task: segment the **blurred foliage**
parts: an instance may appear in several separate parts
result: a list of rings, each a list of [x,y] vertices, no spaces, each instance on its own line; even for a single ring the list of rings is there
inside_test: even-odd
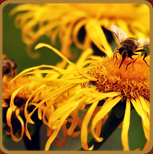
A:
[[[39,49],[38,51],[34,51],[34,47],[32,52],[40,52],[40,57],[37,59],[32,59],[27,55],[26,50],[26,45],[22,42],[21,35],[21,30],[15,28],[14,23],[14,15],[13,17],[9,17],[9,13],[11,9],[18,5],[19,4],[8,4],[3,8],[2,17],[2,32],[3,30],[2,38],[3,42],[2,53],[6,54],[8,59],[10,59],[15,60],[18,64],[18,73],[27,68],[30,67],[43,64],[54,65],[59,61],[61,60],[61,58],[49,49],[45,48]],[[138,148],[142,149],[146,141],[143,131],[141,121],[141,119],[135,111],[133,110],[131,113],[131,118],[129,134],[129,140],[130,150],[134,150]],[[121,128],[119,128],[115,130],[115,131],[112,135],[103,145],[99,150],[123,150],[121,142]],[[21,141],[17,143],[12,140],[9,135],[5,135],[4,130],[3,132],[3,144],[6,149],[13,150],[20,150],[18,149],[24,150],[23,141]],[[58,148],[53,144],[51,147],[52,150],[78,150],[81,145],[80,142],[80,137],[74,138],[72,138],[68,137],[66,145],[64,148]],[[41,146],[43,150],[47,139],[46,134],[46,127],[42,127],[40,135],[41,137]],[[50,41],[45,35],[38,40],[36,44],[40,42],[46,43],[50,44]],[[72,49],[74,53],[78,53],[77,54],[76,60],[79,55],[80,55],[81,51],[78,49],[73,45],[72,44]],[[61,46],[59,41],[57,37],[57,43],[53,46],[59,50]],[[112,43],[112,49],[114,49],[116,45],[116,44],[113,40]],[[92,136],[89,133],[89,137],[88,139],[90,140]]]
[[[4,142],[11,138],[11,136],[6,134],[5,131],[9,131],[7,126],[6,123],[2,123],[2,141]]]
[[[32,52],[38,52],[40,53],[40,57],[36,59],[32,59],[27,55],[26,50],[26,46],[23,42],[21,36],[21,30],[16,28],[14,25],[14,22],[15,16],[11,17],[9,15],[10,10],[16,6],[18,5],[16,4],[7,4],[3,9],[2,19],[3,21],[3,37],[2,35],[3,44],[2,53],[6,54],[8,59],[11,59],[16,61],[18,65],[18,73],[25,69],[29,67],[35,66],[43,64],[54,65],[58,62],[61,61],[61,58],[49,49],[47,48],[42,48],[36,51],[34,49],[35,45],[41,42],[42,43],[52,44],[51,43],[51,41],[45,36],[41,37],[32,48]],[[76,57],[77,59],[80,53],[80,50],[78,49],[73,45],[72,44],[73,53],[76,54],[77,52],[77,57]],[[53,46],[57,49],[60,50],[61,45],[58,38],[55,45],[51,45]],[[72,61],[76,61],[76,59],[72,60]]]

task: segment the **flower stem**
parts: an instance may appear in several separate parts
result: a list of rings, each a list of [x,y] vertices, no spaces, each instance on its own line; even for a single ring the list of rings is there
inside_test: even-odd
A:
[[[24,135],[23,139],[25,146],[26,150],[40,150],[40,129],[42,122],[43,121],[38,120],[35,122],[36,128],[36,129],[33,135],[31,136],[31,140],[28,139],[26,135]]]
[[[118,118],[116,117],[113,111],[111,111],[107,119],[102,127],[100,137],[103,137],[104,140],[101,142],[96,142],[94,138],[92,139],[88,142],[88,146],[91,147],[93,144],[94,146],[93,150],[96,150],[100,148],[111,135],[116,129],[123,120],[124,115]],[[80,150],[84,150],[82,147]]]

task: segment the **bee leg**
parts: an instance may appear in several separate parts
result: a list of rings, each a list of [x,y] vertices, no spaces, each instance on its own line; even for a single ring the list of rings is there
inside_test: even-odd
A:
[[[15,61],[11,61],[13,62],[12,75],[13,79],[16,75],[17,73],[17,63]]]
[[[134,64],[134,62],[138,59],[140,55],[133,61],[133,66]],[[135,55],[139,55],[137,54],[132,54]],[[134,69],[134,66],[133,67]]]
[[[134,60],[132,57],[128,57],[131,58],[133,61],[127,64],[126,69],[127,71],[128,64],[129,66],[132,62],[133,63],[132,66],[134,70],[134,63],[138,58],[139,56]],[[132,54],[134,55],[138,55],[139,54]]]
[[[120,68],[122,64],[126,57],[128,57],[128,53],[127,50],[125,50],[121,53],[122,59],[122,60],[119,67]]]
[[[134,63],[134,59],[132,57],[128,57],[131,58],[133,61],[127,64],[126,69],[127,71],[128,66],[132,63]],[[134,70],[134,66],[132,64],[132,66]]]
[[[146,61],[145,60],[145,59],[148,55],[148,53],[146,49],[143,49],[135,51],[138,52],[145,52],[144,56],[143,57],[144,62],[146,63],[148,67],[150,67]]]
[[[126,69],[127,71],[128,66],[132,63],[133,63],[132,66],[134,70],[134,63],[138,58],[138,56],[135,60],[131,57],[128,58],[131,58],[133,61],[127,64]]]
[[[119,49],[117,48],[115,48],[113,56],[113,60],[116,56],[116,60],[114,64],[115,65],[118,59],[117,54],[118,52],[119,54]]]
[[[148,53],[146,49],[145,52],[143,59],[145,63],[146,63],[148,67],[150,67],[146,61],[145,58],[146,57],[148,56]]]
[[[16,70],[12,71],[12,77],[13,79],[16,75]]]

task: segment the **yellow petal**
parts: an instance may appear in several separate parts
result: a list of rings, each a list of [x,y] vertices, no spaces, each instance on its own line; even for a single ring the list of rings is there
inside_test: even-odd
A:
[[[12,93],[10,102],[10,106],[14,111],[15,109],[14,100],[18,92],[23,88],[30,85],[30,83],[28,83],[24,85],[19,88]]]
[[[57,135],[60,129],[61,128],[57,129],[56,129],[49,138],[46,143],[45,147],[45,151],[48,151],[52,142],[53,142]]]
[[[17,118],[20,122],[21,126],[21,133],[20,138],[16,138],[15,141],[17,142],[21,140],[23,137],[25,128],[24,130],[24,122],[22,118],[20,118],[22,117],[18,115]]]
[[[118,103],[122,98],[123,97],[119,96],[106,103],[104,103],[104,104],[100,110],[96,115],[93,120],[91,126],[91,131],[92,135],[96,138],[97,141],[101,142],[101,138],[98,137],[94,131],[94,129],[96,126],[96,125],[99,121],[99,120],[103,119],[104,116]]]
[[[46,118],[49,119],[49,118],[54,111],[54,109],[53,105],[49,105],[51,104],[47,105],[44,109],[43,114],[43,123],[46,124],[48,123],[46,119]]]
[[[96,136],[99,136],[101,132],[102,122],[102,120],[101,120],[97,123],[96,128]]]
[[[29,140],[31,140],[31,136],[29,132],[27,127],[28,123],[29,122],[26,122],[25,129],[25,133]]]
[[[143,109],[139,99],[136,99],[135,103],[132,103],[135,108],[137,112],[140,116],[143,122],[145,127],[149,130],[150,128],[150,121],[147,115],[147,114]]]
[[[68,113],[70,115],[72,111],[74,111],[77,106],[78,106],[78,102],[76,102],[72,99],[74,99],[72,96],[72,98],[68,100],[70,101],[65,104],[61,106],[54,111],[52,115],[49,119],[49,126],[53,127],[55,122],[60,118],[61,118],[61,119],[65,117],[65,120],[67,115],[68,117]]]
[[[146,139],[149,140],[150,140],[149,132],[150,128],[150,123],[149,119],[147,115],[144,111],[139,100],[140,99],[136,99],[136,101],[132,99],[131,100],[131,101],[137,113],[138,113],[142,120],[142,124]]]
[[[36,50],[42,47],[46,47],[52,50],[64,60],[65,60],[71,65],[80,73],[84,76],[91,80],[94,80],[92,81],[97,80],[95,78],[90,76],[86,74],[74,64],[71,62],[64,56],[56,49],[49,45],[44,43],[39,43],[35,48]]]
[[[51,136],[49,138],[45,146],[45,151],[49,150],[50,145],[51,145],[58,133],[61,127],[64,123],[64,122],[66,119],[70,114],[73,110],[75,110],[78,104],[76,103],[74,104],[72,104],[74,105],[66,110],[68,111],[64,114],[63,115],[59,121],[58,125],[53,129],[55,129]],[[54,127],[54,126],[51,122],[51,125],[48,126],[53,127]],[[52,117],[53,119],[55,118],[53,117]]]
[[[13,111],[11,107],[9,108],[8,109],[6,115],[7,124],[10,129],[10,133],[6,132],[7,134],[11,134],[12,132],[12,128],[11,119],[12,113]]]
[[[84,118],[82,125],[81,132],[81,139],[82,147],[86,150],[92,150],[94,146],[93,144],[89,149],[88,146],[87,142],[88,128],[88,124],[94,111],[97,106],[98,102],[95,102],[95,104],[94,102],[88,110],[87,113]]]
[[[92,27],[91,25],[87,25],[87,31],[91,32],[90,33],[90,37],[94,44],[103,52],[109,57],[111,57],[113,54],[112,50],[109,44],[108,43],[108,42],[104,33],[102,30],[102,29],[98,23],[97,25],[94,21],[92,24]]]
[[[145,126],[143,121],[142,120],[142,125],[145,137],[149,142],[150,140],[150,129],[147,129]]]
[[[3,99],[2,101],[2,106],[3,108],[8,107],[8,105]]]
[[[147,105],[144,99],[142,99],[144,98],[140,96],[139,98],[143,108],[147,113],[149,116],[150,118],[150,109]]]
[[[87,49],[83,51],[83,52],[80,56],[76,63],[77,66],[80,66],[86,59],[86,58],[90,57],[88,56],[93,54],[93,49],[91,48],[87,48]]]
[[[9,15],[11,16],[16,13],[20,11],[26,11],[31,9],[32,7],[33,9],[33,4],[22,4],[18,6],[11,10],[10,14]]]
[[[129,99],[127,99],[126,104],[125,115],[124,116],[122,128],[121,137],[123,148],[124,151],[129,151],[128,135],[128,134],[130,123],[130,118],[131,108]]]
[[[36,109],[44,103],[43,101],[43,103],[39,103],[31,113],[30,112],[29,114],[27,109],[29,101],[31,100],[35,93],[39,91],[39,90],[43,90],[41,89],[45,87],[45,85],[44,85],[40,87],[32,93],[28,99],[25,104],[24,113],[25,117],[27,121],[28,122],[32,124],[34,124],[33,120],[30,118]]]
[[[13,130],[13,128],[11,122],[11,118],[13,110],[10,108],[12,107],[10,107],[7,112],[6,117],[7,121],[7,125],[8,125],[10,129],[10,133],[6,132],[6,133],[11,135],[12,139],[17,142],[21,140],[23,138],[24,132],[24,123],[22,118],[18,115],[17,118],[21,124],[21,135],[18,139],[15,135],[14,137]]]
[[[78,123],[79,118],[78,115],[78,110],[76,110],[71,113],[72,120],[71,125],[67,132],[68,135],[71,135],[76,127]]]
[[[151,142],[147,140],[147,141],[143,149],[144,150],[145,150],[149,147],[150,143]]]
[[[65,123],[62,127],[63,138],[62,139],[60,143],[58,136],[57,137],[55,140],[55,145],[58,147],[64,147],[66,143],[67,137],[67,129]]]
[[[73,30],[72,37],[73,35],[73,40],[77,47],[83,49],[85,49],[86,45],[86,43],[81,44],[79,40],[78,39],[78,35],[79,31],[81,28],[82,27],[85,25],[88,20],[86,19],[82,19],[84,20],[79,21],[75,26]]]

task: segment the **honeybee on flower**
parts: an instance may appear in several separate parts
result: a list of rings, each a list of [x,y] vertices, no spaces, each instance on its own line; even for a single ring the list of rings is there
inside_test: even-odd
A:
[[[122,126],[121,139],[124,151],[130,150],[129,144],[128,133],[130,121],[131,108],[134,108],[142,120],[142,126],[146,140],[147,140],[145,148],[147,148],[150,142],[150,77],[149,79],[150,70],[141,57],[137,57],[134,55],[130,56],[137,59],[134,61],[134,69],[130,64],[127,69],[127,64],[133,63],[133,59],[128,56],[123,60],[120,54],[117,56],[118,60],[115,65],[112,60],[113,52],[110,45],[107,40],[103,30],[101,26],[110,29],[109,24],[113,23],[107,21],[111,20],[104,19],[104,25],[102,25],[93,18],[89,21],[83,18],[85,20],[79,20],[76,25],[75,32],[71,29],[76,22],[72,24],[65,24],[69,27],[60,28],[64,22],[70,20],[62,20],[61,25],[53,25],[54,30],[53,41],[55,36],[59,32],[61,41],[64,47],[62,51],[64,55],[56,49],[48,44],[42,43],[38,44],[35,49],[46,47],[52,50],[70,65],[65,68],[65,63],[58,63],[63,67],[59,67],[50,65],[41,65],[26,69],[10,80],[8,81],[3,80],[3,106],[7,108],[6,120],[11,132],[7,133],[12,136],[13,140],[18,141],[22,139],[24,134],[31,140],[32,140],[30,133],[28,129],[28,124],[36,124],[32,117],[35,113],[47,128],[47,133],[45,134],[49,137],[46,143],[45,148],[46,151],[50,149],[51,144],[55,141],[56,146],[62,147],[65,146],[67,140],[67,136],[74,137],[81,136],[81,144],[83,149],[88,150],[95,150],[95,142],[102,143],[105,141],[104,133],[101,133],[105,127],[112,113],[116,118],[116,114],[113,109],[119,105],[123,105],[121,119],[123,122]],[[53,4],[39,5],[30,4],[18,6],[14,12],[19,11],[26,7],[28,11],[30,6],[36,6],[36,8],[32,7],[29,9],[34,9],[32,13],[26,12],[24,18],[22,18],[24,13],[20,15],[15,20],[20,21],[19,25],[24,27],[22,32],[24,41],[30,46],[41,36],[45,34],[50,28],[51,23],[46,22],[48,17],[52,18],[52,16],[44,16],[43,20],[40,24],[39,30],[34,33],[32,29],[34,25],[36,25],[41,13],[50,12],[50,7]],[[128,22],[128,24],[122,20],[116,21],[117,25],[126,31],[127,35],[131,32],[127,30],[128,25],[132,23],[132,31],[138,32],[138,35],[142,37],[149,31],[143,24],[148,24],[142,21],[141,28],[137,28],[139,21],[135,21],[135,17],[131,17]],[[72,30],[75,44],[78,46],[83,45],[84,50],[76,64],[67,59],[71,57],[68,50],[73,41],[70,40]],[[12,117],[14,114],[20,123],[22,129],[19,138],[14,136],[14,127],[12,123]],[[92,55],[93,51],[89,46],[90,41],[93,41],[97,47],[105,53],[107,57],[94,56]],[[77,37],[78,31],[83,24],[87,33],[85,39],[86,41],[81,45]],[[86,5],[79,5],[75,5],[82,10],[79,15],[82,15],[82,12],[90,11]],[[16,104],[16,100],[17,96],[24,98],[24,102],[20,106]],[[90,133],[95,141],[88,145],[88,133]],[[146,64],[150,64],[150,55],[145,57]],[[120,17],[117,9],[121,5],[116,5],[114,12]],[[59,140],[59,133],[62,128],[63,139]],[[25,123],[23,121],[20,110],[24,113]],[[109,14],[108,10],[106,15],[109,15],[111,19],[114,14]],[[62,11],[66,8],[69,10],[69,5],[61,5],[66,7]],[[82,117],[78,116],[81,110],[83,113]],[[108,129],[113,128],[113,123],[111,123]],[[33,106],[33,110],[29,110],[28,106]],[[55,4],[55,12],[59,6]],[[93,9],[93,13],[98,5]],[[7,103],[5,98],[9,98]],[[144,34],[139,31],[143,30]],[[37,12],[37,8],[41,12]],[[79,130],[75,129],[79,126]],[[44,19],[46,24],[43,24]],[[33,16],[34,11],[36,14]],[[125,12],[124,16],[127,17]],[[118,126],[119,122],[115,125]],[[127,8],[126,3],[125,8]],[[39,9],[44,7],[44,9]],[[32,20],[36,18],[37,20]]]
[[[107,116],[109,116],[109,112],[118,104],[125,104],[125,112],[123,116],[123,121],[121,137],[123,146],[123,150],[130,150],[128,138],[128,130],[130,125],[129,120],[130,122],[131,104],[142,119],[142,125],[147,142],[147,147],[150,140],[150,119],[149,121],[150,113],[150,91],[149,68],[140,56],[135,63],[135,69],[129,66],[125,73],[126,63],[130,61],[128,58],[123,62],[121,69],[117,69],[110,57],[101,57],[91,56],[92,51],[89,49],[82,56],[76,65],[71,62],[57,50],[49,45],[41,43],[36,46],[36,50],[42,47],[50,48],[62,58],[68,62],[70,66],[66,69],[61,69],[57,67],[43,65],[28,69],[22,72],[12,80],[12,83],[19,79],[18,78],[27,74],[48,73],[45,77],[37,77],[31,76],[29,80],[32,80],[31,85],[42,85],[32,93],[25,104],[25,114],[27,125],[28,123],[35,124],[31,118],[34,112],[38,109],[39,117],[47,127],[47,135],[49,136],[44,150],[49,150],[52,143],[55,140],[59,146],[64,146],[66,142],[66,137],[67,135],[75,137],[76,136],[81,135],[81,144],[84,150],[94,150],[94,143],[88,147],[87,138],[89,130],[98,143],[104,141],[103,136],[100,136],[100,131],[103,130],[104,121],[107,121]],[[45,89],[45,98],[41,97],[40,103],[32,103],[35,107],[33,111],[29,113],[27,111],[27,107],[33,97],[38,101],[40,95]],[[81,110],[84,110],[87,105],[88,107],[84,115],[82,121],[77,113]],[[63,138],[62,143],[59,142],[58,133],[62,127],[63,133]],[[65,127],[67,122],[71,124],[69,128]],[[92,86],[86,86],[89,82],[93,82]],[[101,106],[98,105],[99,101],[104,101]],[[75,129],[79,125],[80,130],[76,132]],[[149,57],[145,57],[148,64],[149,62]],[[35,69],[44,68],[49,68],[35,71]],[[87,127],[91,119],[90,129]],[[118,60],[122,60],[120,56]],[[90,59],[85,59],[90,56]],[[48,69],[52,67],[52,70]]]
[[[111,30],[115,37],[116,37],[120,44],[120,47],[115,49],[113,57],[114,59],[116,56],[116,60],[115,63],[117,62],[118,58],[117,59],[117,53],[121,54],[122,58],[122,60],[119,67],[120,68],[125,59],[126,58],[128,57],[132,59],[133,61],[127,64],[126,70],[129,64],[130,66],[130,64],[135,62],[137,59],[138,58],[134,59],[131,57],[134,55],[140,55],[136,53],[139,52],[144,52],[144,54],[143,59],[147,66],[149,67],[149,66],[145,60],[146,56],[147,58],[148,53],[146,49],[141,49],[141,48],[150,46],[150,39],[141,39],[137,40],[137,39],[131,37],[127,37],[126,33],[119,28],[114,25],[112,25],[111,28]]]

